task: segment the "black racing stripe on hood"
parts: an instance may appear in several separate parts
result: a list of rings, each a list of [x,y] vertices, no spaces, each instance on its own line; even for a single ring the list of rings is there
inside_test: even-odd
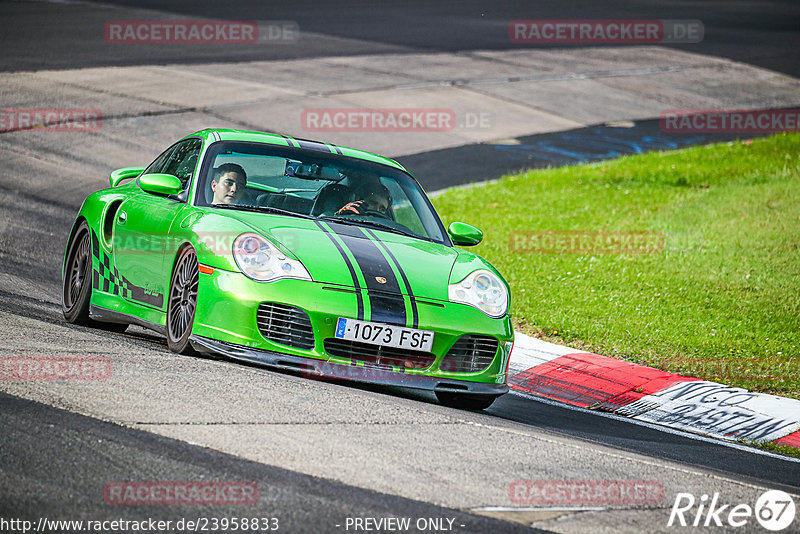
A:
[[[390,264],[370,236],[360,228],[353,226],[329,222],[330,227],[341,239],[353,255],[363,275],[367,286],[371,309],[371,321],[402,326],[406,325],[405,302],[400,289],[399,283]],[[385,279],[385,283],[378,282],[378,278]]]
[[[300,148],[328,153],[331,153],[331,147],[323,143],[312,141],[300,139],[293,139],[298,144]]]
[[[281,137],[287,140],[288,142],[290,147],[295,148],[299,148],[299,144],[292,138],[288,136],[281,134],[277,134]]]
[[[382,240],[370,229],[366,230],[386,253],[394,264],[397,270],[400,274],[403,282],[407,290],[412,311],[412,327],[417,328],[419,324],[418,310],[411,286],[405,272],[399,262],[394,255]]]
[[[353,265],[348,256],[334,237],[324,225],[319,221],[315,221],[318,227],[327,235],[339,252],[346,264],[351,276],[355,288],[360,289],[356,292],[357,302],[357,320],[364,320],[364,306],[362,294],[360,288],[360,284]]]

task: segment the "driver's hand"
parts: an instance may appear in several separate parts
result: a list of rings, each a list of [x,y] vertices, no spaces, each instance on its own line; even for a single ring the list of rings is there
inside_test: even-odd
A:
[[[354,201],[347,204],[338,210],[335,214],[341,214],[344,212],[349,211],[360,215],[361,213],[360,208],[364,201],[359,199],[358,201]]]

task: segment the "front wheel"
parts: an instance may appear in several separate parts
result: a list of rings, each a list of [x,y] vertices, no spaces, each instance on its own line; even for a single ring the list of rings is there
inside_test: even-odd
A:
[[[166,323],[167,342],[170,350],[180,354],[195,354],[189,342],[196,310],[199,281],[199,268],[196,254],[192,248],[187,247],[181,251],[177,259],[170,286]]]
[[[459,409],[470,410],[483,410],[489,408],[494,401],[496,400],[497,396],[491,395],[481,395],[445,392],[440,392],[436,391],[436,396],[440,403],[446,406]]]

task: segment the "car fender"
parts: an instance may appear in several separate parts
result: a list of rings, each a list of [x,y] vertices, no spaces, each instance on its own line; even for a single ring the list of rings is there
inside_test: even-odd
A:
[[[172,235],[176,243],[172,250],[175,258],[182,247],[188,244],[194,248],[198,258],[199,263],[211,267],[236,272],[240,272],[233,257],[233,242],[240,235],[244,233],[255,233],[266,238],[280,249],[284,254],[294,259],[298,259],[293,252],[284,245],[270,230],[268,225],[258,226],[252,225],[226,213],[216,213],[204,210],[195,212],[180,221],[176,222]],[[182,223],[188,219],[185,227]]]
[[[116,200],[123,200],[128,196],[120,191],[121,187],[114,190],[110,189],[105,189],[92,193],[85,198],[79,210],[68,235],[65,251],[62,260],[62,277],[66,268],[66,255],[75,232],[81,222],[85,220],[91,231],[99,237],[102,235],[102,226],[105,215],[110,204]],[[110,248],[106,240],[100,239],[106,251],[110,253]]]

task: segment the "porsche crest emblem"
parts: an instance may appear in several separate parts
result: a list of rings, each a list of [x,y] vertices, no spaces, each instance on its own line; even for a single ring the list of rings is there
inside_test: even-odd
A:
[[[377,282],[381,284],[385,284],[387,281],[385,277],[376,276],[375,278]]]

